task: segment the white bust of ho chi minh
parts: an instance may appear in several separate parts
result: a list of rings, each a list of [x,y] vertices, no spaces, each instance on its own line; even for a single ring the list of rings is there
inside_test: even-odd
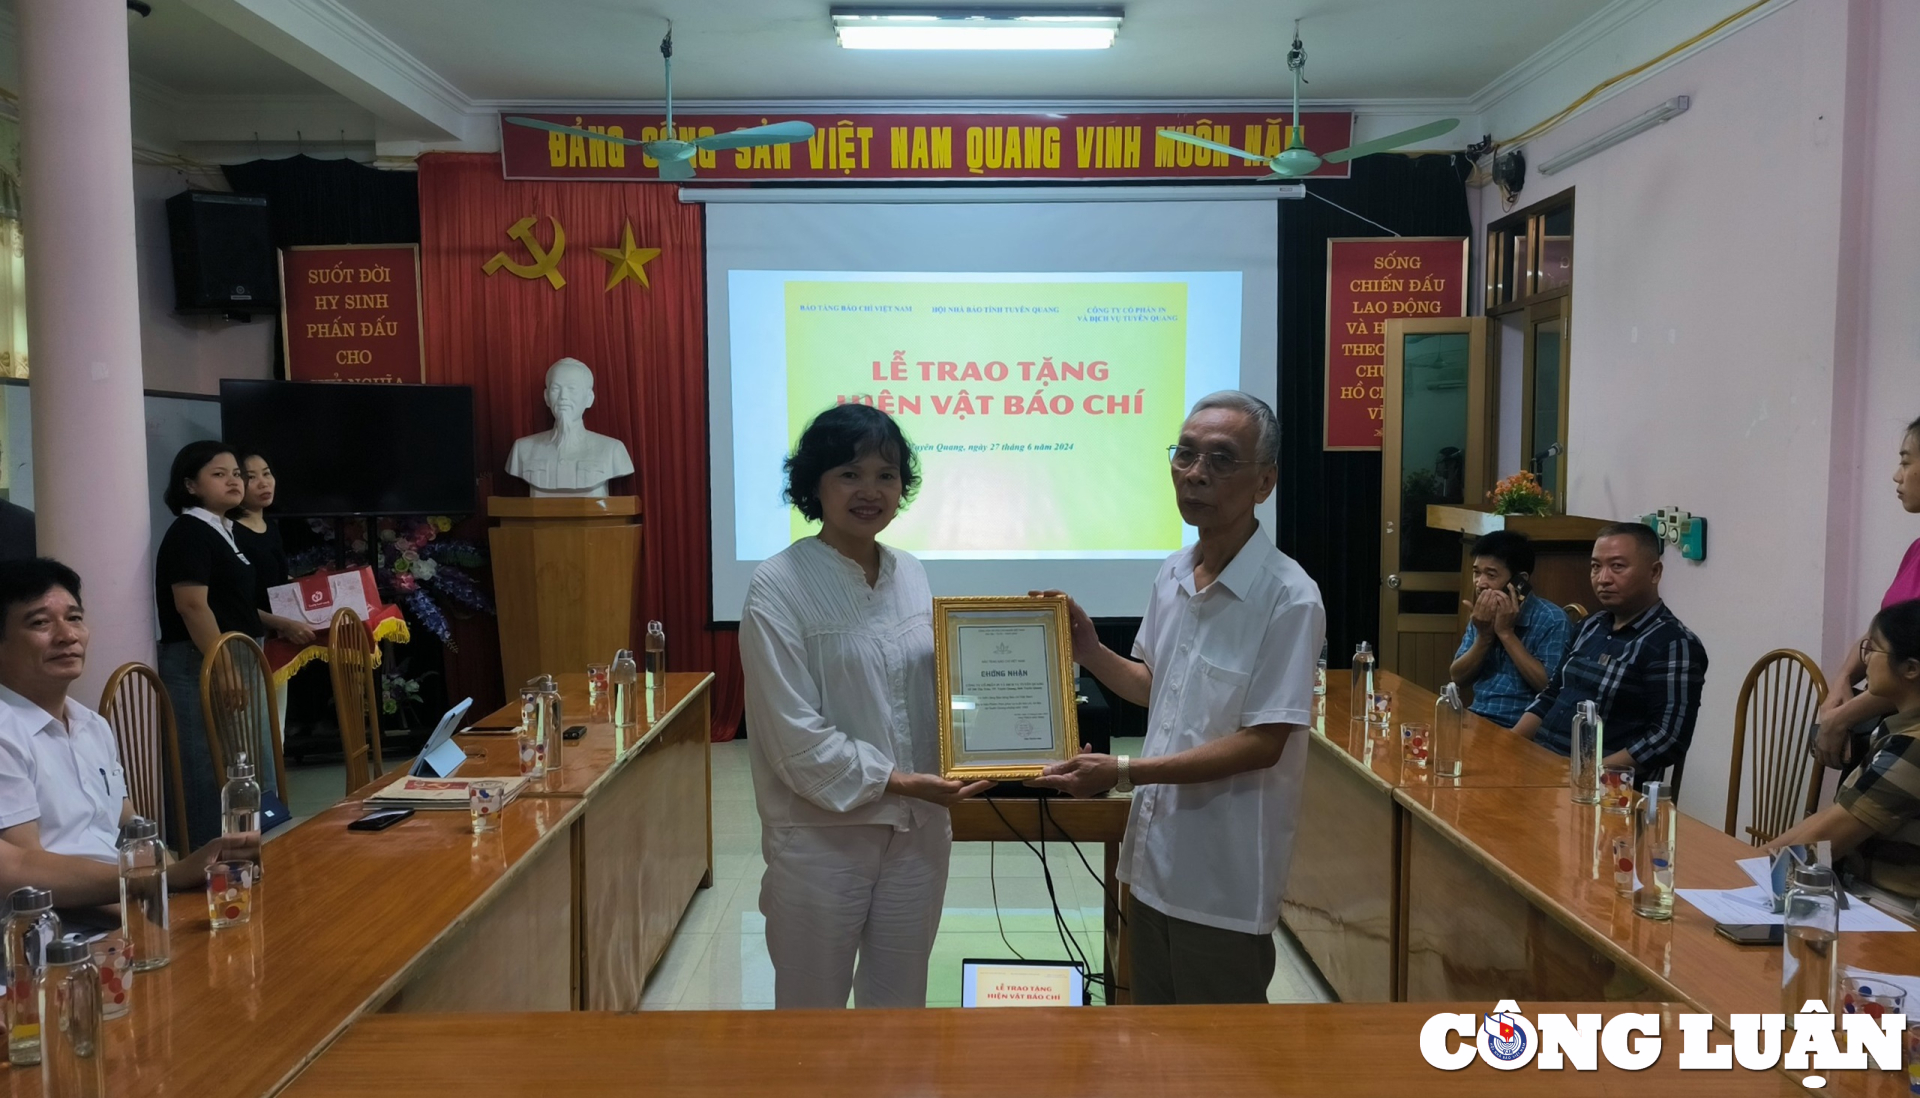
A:
[[[627,448],[617,439],[586,430],[582,422],[585,411],[594,401],[593,374],[583,362],[569,357],[556,361],[547,371],[544,399],[555,420],[552,430],[518,439],[512,445],[506,472],[527,482],[534,497],[606,497],[609,480],[634,472]]]

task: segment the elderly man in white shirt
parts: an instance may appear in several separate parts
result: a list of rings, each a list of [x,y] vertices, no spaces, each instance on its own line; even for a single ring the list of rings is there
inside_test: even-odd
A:
[[[1275,964],[1275,932],[1301,797],[1307,746],[1298,734],[1312,720],[1314,666],[1324,638],[1324,612],[1318,587],[1295,562],[1278,551],[1253,514],[1277,482],[1277,422],[1267,404],[1245,393],[1224,390],[1197,401],[1170,453],[1174,493],[1183,519],[1198,529],[1198,542],[1170,557],[1158,572],[1130,661],[1101,644],[1087,615],[1076,604],[1071,611],[1075,660],[1117,694],[1150,710],[1140,759],[1086,753],[1051,767],[1032,784],[1086,797],[1112,789],[1135,794],[1117,873],[1132,888],[1132,997],[1140,1004],[1264,1002]]]
[[[842,1008],[852,992],[856,1007],[924,1007],[929,960],[940,919],[952,844],[947,805],[991,787],[989,781],[966,785],[940,777],[930,588],[920,562],[877,541],[918,482],[914,453],[891,418],[871,407],[852,403],[827,410],[808,426],[788,463],[787,499],[822,529],[759,565],[751,580],[740,629],[749,746],[766,863],[760,898],[778,1008]]]
[[[28,885],[51,889],[59,906],[88,906],[118,902],[117,840],[120,826],[133,815],[113,730],[100,716],[67,696],[68,689],[84,670],[88,638],[77,575],[60,563],[45,558],[0,563],[0,892]],[[220,838],[168,868],[169,886],[183,890],[203,884],[206,864],[224,856],[257,858],[257,833]]]

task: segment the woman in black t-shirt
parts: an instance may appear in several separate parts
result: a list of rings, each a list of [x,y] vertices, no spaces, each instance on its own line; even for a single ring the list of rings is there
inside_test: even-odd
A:
[[[216,441],[197,441],[184,446],[173,461],[164,501],[177,517],[161,541],[155,567],[156,608],[160,626],[159,671],[173,704],[179,733],[190,848],[197,848],[220,834],[219,794],[225,776],[215,776],[199,690],[203,656],[225,632],[240,632],[259,639],[266,631],[255,603],[255,566],[236,546],[227,513],[240,505],[245,491],[233,449]],[[262,728],[255,756],[257,777],[264,789],[274,788],[274,767],[264,764],[271,747]]]
[[[291,582],[287,557],[278,523],[264,512],[273,504],[277,486],[273,471],[266,457],[257,451],[241,451],[239,457],[244,494],[242,504],[228,515],[233,521],[232,533],[237,549],[252,563],[255,574],[255,603],[264,625],[272,632],[297,645],[310,645],[317,639],[314,629],[305,622],[270,613],[269,589]]]

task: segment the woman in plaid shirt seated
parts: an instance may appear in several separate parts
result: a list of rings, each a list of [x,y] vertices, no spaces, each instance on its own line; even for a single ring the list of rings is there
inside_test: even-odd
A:
[[[1897,710],[1885,718],[1869,746],[1868,761],[1841,786],[1832,804],[1786,831],[1764,848],[1769,854],[1786,846],[1829,841],[1843,869],[1859,881],[1909,900],[1920,899],[1920,598],[1890,605],[1878,614],[1860,648],[1869,691]]]

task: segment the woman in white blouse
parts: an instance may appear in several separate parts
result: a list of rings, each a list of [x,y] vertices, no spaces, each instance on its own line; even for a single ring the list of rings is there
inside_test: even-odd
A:
[[[917,460],[895,421],[875,408],[851,403],[825,411],[809,425],[787,463],[786,499],[822,529],[761,564],[753,574],[740,625],[748,735],[766,866],[760,899],[779,1008],[841,1008],[852,990],[857,1007],[924,1007],[931,954],[948,876],[951,829],[946,807],[989,786],[943,780],[939,772],[930,589],[919,561],[876,540],[918,485]]]

